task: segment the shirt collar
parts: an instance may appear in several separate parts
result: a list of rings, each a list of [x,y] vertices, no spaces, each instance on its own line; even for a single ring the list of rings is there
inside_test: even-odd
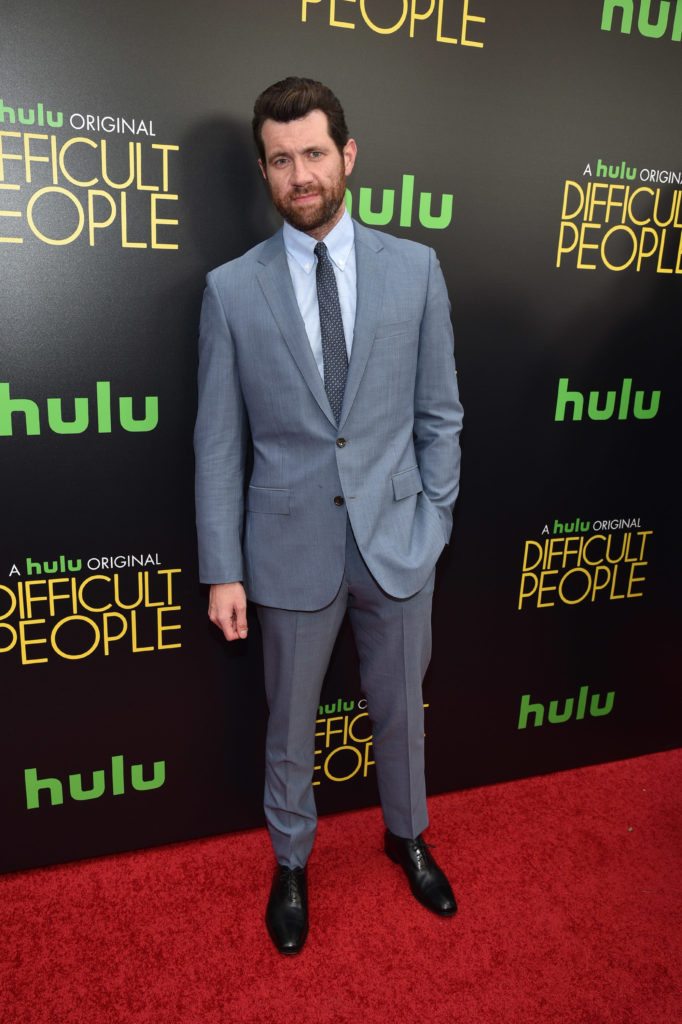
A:
[[[353,248],[354,242],[354,230],[352,220],[346,208],[340,220],[323,240],[327,248],[330,257],[339,270],[343,271]],[[310,273],[315,265],[316,259],[313,251],[318,241],[311,236],[292,227],[289,223],[285,222],[283,226],[283,240],[288,255],[295,259],[305,273]]]

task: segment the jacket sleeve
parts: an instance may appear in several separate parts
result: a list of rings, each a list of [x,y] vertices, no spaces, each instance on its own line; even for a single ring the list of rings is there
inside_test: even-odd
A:
[[[419,352],[415,390],[414,442],[424,493],[439,513],[446,543],[449,539],[452,527],[452,512],[459,489],[460,465],[459,435],[462,427],[463,410],[460,404],[454,354],[454,340],[450,314],[450,304],[443,275],[435,251],[429,250],[429,274],[426,299],[420,330]]]
[[[195,489],[200,581],[207,583],[240,582],[243,578],[242,540],[244,505],[244,474],[247,433],[247,423],[232,335],[216,285],[214,273],[208,275],[202,306],[199,343],[198,410],[194,434],[195,464]]]

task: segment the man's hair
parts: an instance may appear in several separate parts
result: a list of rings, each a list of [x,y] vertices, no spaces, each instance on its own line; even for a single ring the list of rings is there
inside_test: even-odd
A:
[[[332,91],[322,83],[311,79],[295,77],[289,77],[270,86],[259,95],[255,102],[252,126],[254,138],[261,160],[265,161],[265,153],[262,135],[262,124],[268,119],[283,123],[302,118],[314,110],[320,110],[327,116],[330,136],[341,153],[348,140],[349,134],[345,119],[345,115],[340,103]]]

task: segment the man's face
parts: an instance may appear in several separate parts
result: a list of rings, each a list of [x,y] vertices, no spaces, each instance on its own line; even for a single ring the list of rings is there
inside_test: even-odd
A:
[[[268,119],[262,124],[262,136],[265,152],[265,160],[258,163],[268,185],[274,205],[285,220],[294,227],[311,235],[319,240],[327,234],[343,215],[346,180],[354,165],[357,149],[354,140],[350,139],[341,154],[329,133],[327,115],[319,110],[313,110],[303,118],[283,123]]]

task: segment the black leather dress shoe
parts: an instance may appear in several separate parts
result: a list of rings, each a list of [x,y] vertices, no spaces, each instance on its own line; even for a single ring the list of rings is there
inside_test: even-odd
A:
[[[419,902],[435,913],[444,916],[451,916],[456,913],[457,906],[453,892],[446,877],[429,852],[428,846],[421,836],[411,839],[397,837],[387,830],[385,834],[384,849],[389,858],[404,869],[413,894]]]
[[[296,954],[303,948],[308,932],[307,880],[305,868],[291,869],[278,864],[275,872],[265,917],[266,924],[272,940],[279,952],[289,955]]]

